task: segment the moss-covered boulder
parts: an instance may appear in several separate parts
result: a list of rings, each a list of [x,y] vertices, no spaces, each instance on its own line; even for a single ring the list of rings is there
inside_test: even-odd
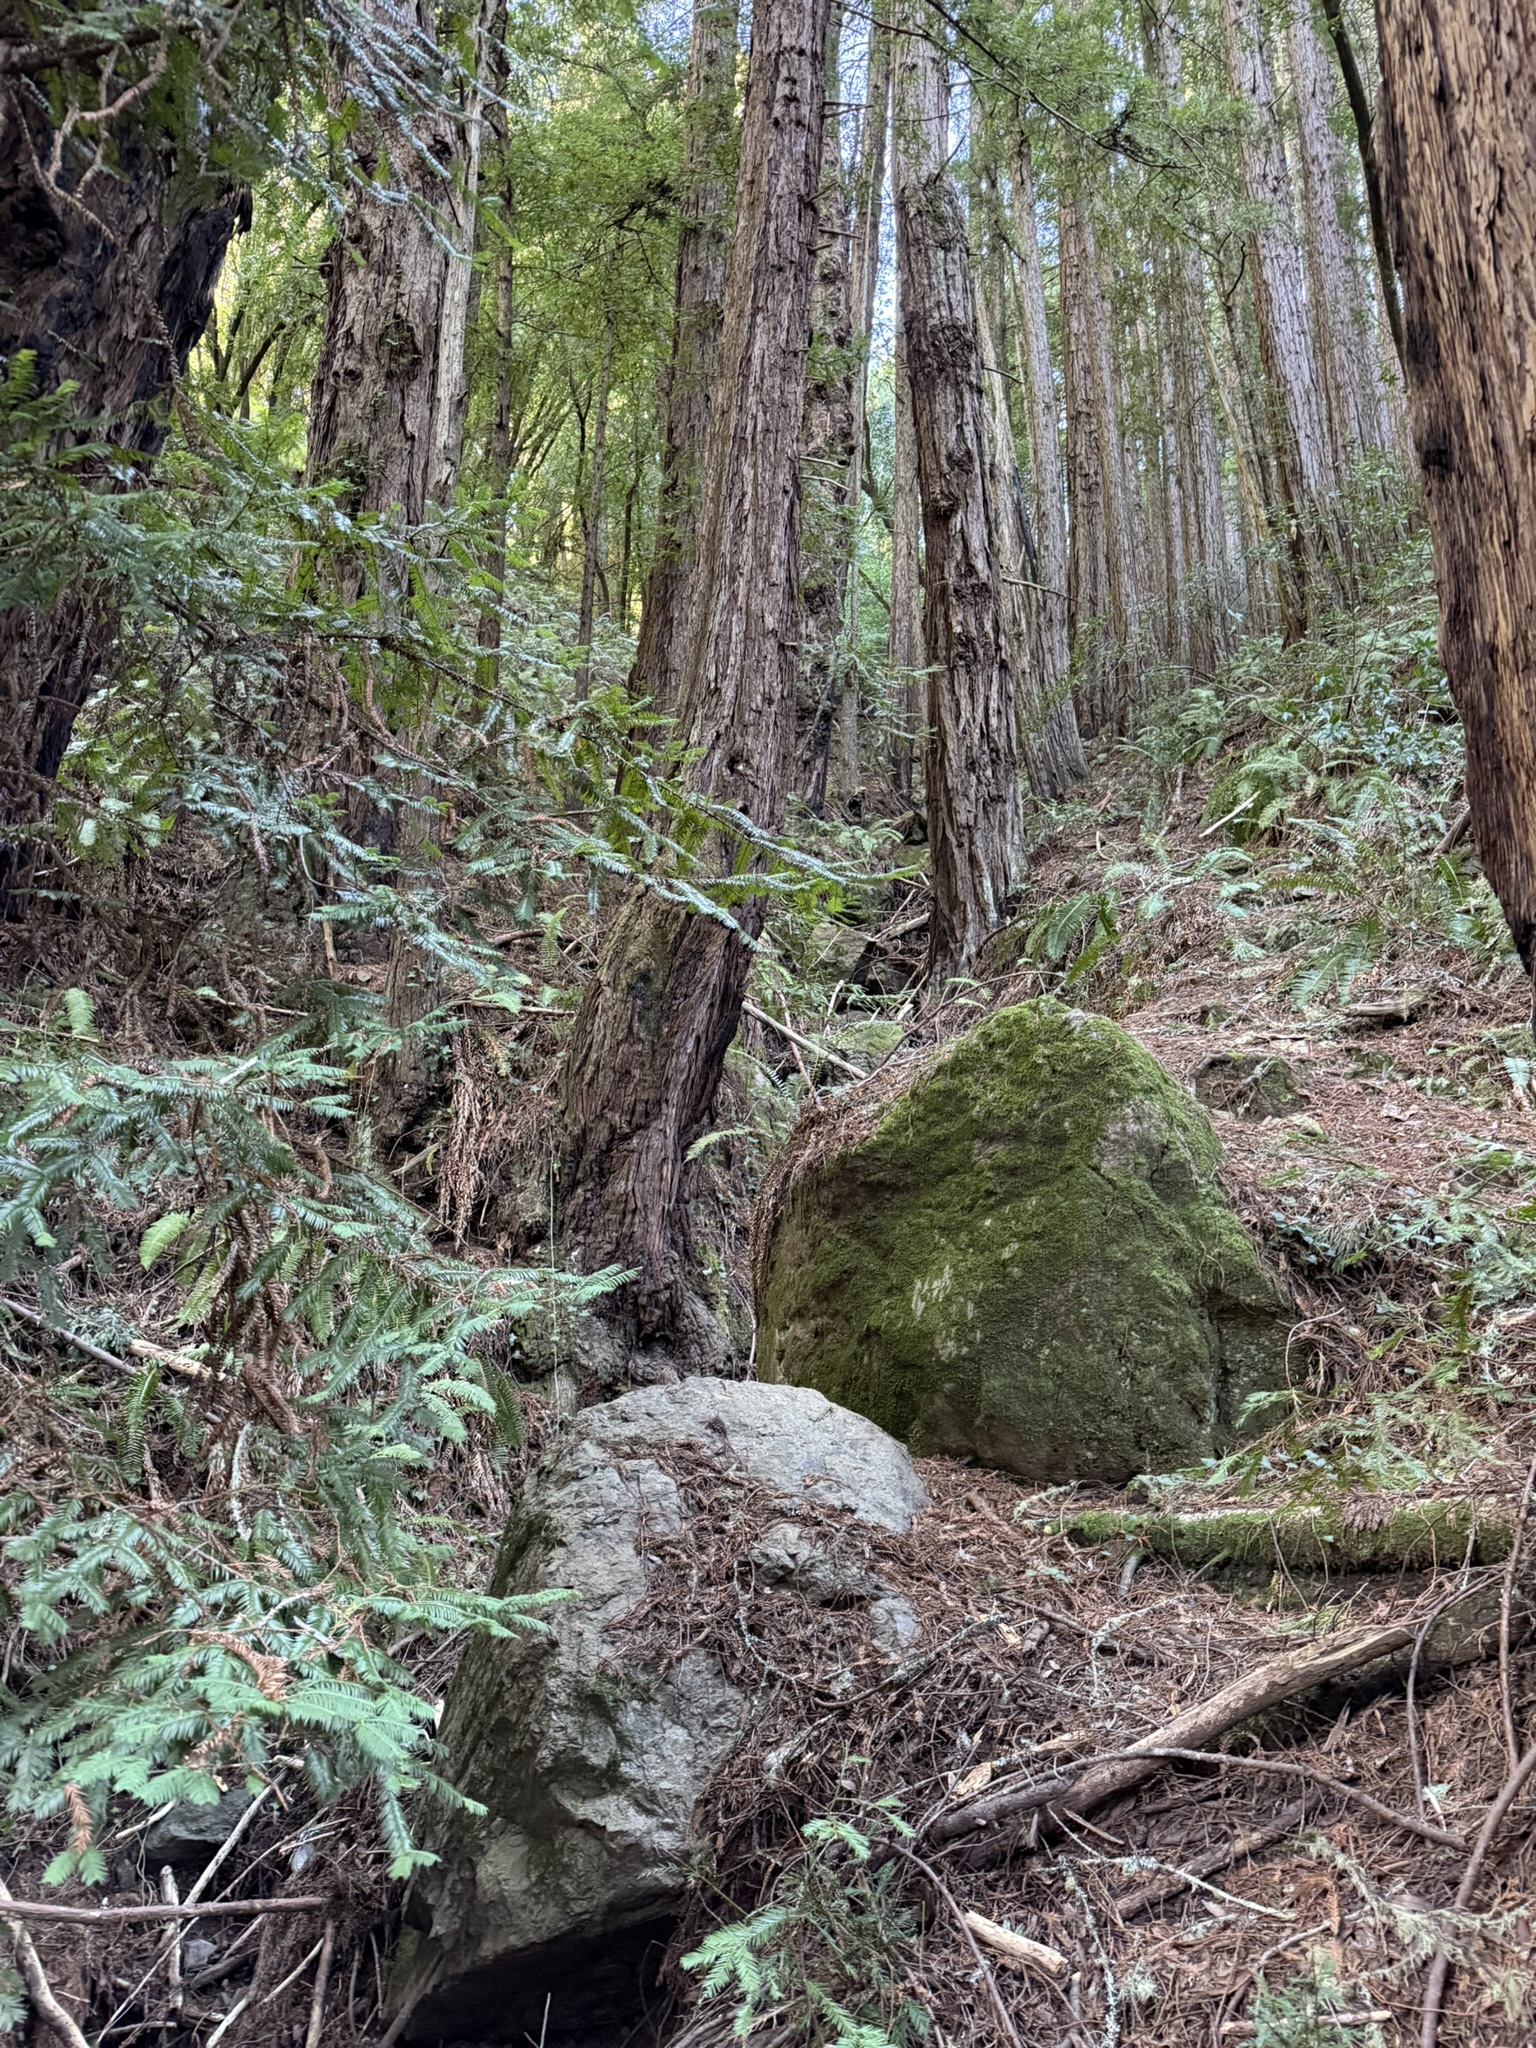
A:
[[[1137,1471],[1174,1469],[1211,1453],[1230,1433],[1247,1394],[1284,1383],[1288,1320],[1283,1297],[1216,1183],[1221,1151],[1206,1114],[1164,1069],[1115,1024],[1046,999],[1002,1011],[970,1033],[881,1113],[841,1133],[814,1130],[767,1194],[760,1224],[757,1290],[759,1372],[764,1379],[814,1387],[922,1450],[968,1456],[1039,1481],[1121,1481]]]

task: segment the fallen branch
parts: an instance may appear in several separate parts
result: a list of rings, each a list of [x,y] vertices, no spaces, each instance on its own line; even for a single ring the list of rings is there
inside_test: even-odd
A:
[[[1456,1911],[1464,1911],[1470,1906],[1486,1857],[1498,1832],[1529,1777],[1536,1771],[1536,1746],[1532,1746],[1515,1764],[1482,1823],[1453,1903]],[[1427,1978],[1422,2011],[1421,2048],[1437,2048],[1438,2030],[1451,1964],[1450,1955],[1442,1948],[1433,1958]]]
[[[999,1790],[935,1818],[926,1837],[937,1846],[1053,1805],[1073,1812],[1085,1811],[1154,1774],[1161,1759],[1149,1752],[1174,1748],[1203,1751],[1236,1726],[1263,1711],[1388,1656],[1413,1643],[1414,1627],[1401,1624],[1315,1645],[1265,1663],[1182,1712],[1125,1751],[1089,1762],[1079,1773],[1058,1776],[1029,1787]]]
[[[992,1950],[1004,1960],[1016,1966],[1040,1970],[1054,1980],[1068,1977],[1071,1967],[1067,1958],[1058,1951],[1007,1928],[977,1912],[969,1910],[963,1914],[964,1924],[982,1945]]]
[[[209,1367],[146,1340],[134,1340],[127,1345],[128,1358],[122,1358],[75,1332],[50,1322],[39,1311],[8,1297],[0,1296],[0,1308],[45,1331],[97,1361],[122,1372],[136,1375],[139,1369],[131,1360],[157,1363],[183,1377],[205,1381],[216,1377]]]
[[[1274,1820],[1189,1858],[1182,1867],[1167,1870],[1114,1903],[1122,1921],[1127,1921],[1190,1888],[1193,1884],[1209,1878],[1293,1835],[1306,1819],[1308,1803],[1305,1795],[1285,1808]]]
[[[304,2048],[321,2048],[325,2002],[335,1948],[336,1928],[334,1919],[326,1920],[305,2038]]]
[[[1340,2029],[1380,2025],[1392,2022],[1398,2016],[1389,2008],[1370,2008],[1346,2013],[1326,2013],[1313,2015],[1306,2023],[1311,2027],[1331,2027]],[[1249,2021],[1224,2022],[1220,2031],[1223,2039],[1257,2039],[1258,2028],[1256,2023]]]
[[[195,1904],[191,1903],[87,1908],[12,1899],[5,1893],[4,1917],[92,1926],[135,1922],[184,1921],[213,1917],[246,1918],[274,1912],[316,1911],[333,1903],[328,1896],[315,1895]]]
[[[43,1969],[35,1948],[21,1921],[24,1917],[6,1886],[0,1881],[0,1902],[4,1903],[0,1914],[11,1935],[15,1960],[33,2006],[67,2048],[89,2048],[86,2038],[78,2025],[58,2000]]]
[[[868,1077],[864,1070],[823,1045],[800,1033],[783,1021],[774,1018],[768,1013],[750,1002],[744,1001],[741,1006],[743,1012],[768,1027],[791,1044],[812,1053],[832,1067],[857,1081],[863,1081]]]
[[[891,1841],[885,1846],[921,1872],[950,1912],[971,1951],[1005,2036],[1014,2048],[1022,2048],[1021,2041],[992,1971],[978,1944],[971,1920],[937,1872],[922,1858],[900,1842]]]
[[[1318,1788],[1362,1806],[1399,1829],[1437,1845],[1464,1851],[1467,1846],[1465,1837],[1413,1815],[1404,1814],[1359,1787],[1319,1771],[1311,1765],[1290,1760],[1236,1755],[1199,1749],[1163,1748],[1154,1753],[1138,1749],[1137,1755],[1156,1754],[1167,1760],[1205,1763],[1229,1768],[1305,1778]]]
[[[1511,1547],[1516,1512],[1509,1501],[1462,1498],[1393,1503],[1384,1518],[1371,1527],[1351,1521],[1349,1503],[1231,1508],[1193,1512],[1081,1509],[1046,1522],[1045,1529],[1097,1547],[1118,1539],[1149,1549],[1181,1566],[1254,1565],[1272,1569],[1279,1563],[1298,1570],[1365,1571],[1492,1563],[1504,1560]]]

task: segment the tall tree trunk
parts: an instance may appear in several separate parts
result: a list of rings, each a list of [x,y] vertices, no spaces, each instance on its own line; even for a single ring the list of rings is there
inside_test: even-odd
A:
[[[1035,559],[1033,612],[1041,694],[1051,717],[1052,752],[1064,784],[1081,780],[1087,770],[1069,685],[1070,649],[1068,610],[1069,551],[1066,490],[1062,464],[1060,410],[1050,352],[1047,309],[1030,148],[1022,135],[1011,168],[1011,212],[1015,250],[1020,362],[1027,394]]]
[[[927,823],[933,883],[928,965],[934,979],[969,968],[990,932],[999,925],[1020,878],[1024,854],[1022,778],[996,511],[989,486],[987,413],[966,220],[949,169],[949,90],[945,59],[928,39],[925,13],[908,5],[895,59],[894,186],[902,315],[915,423],[924,538],[924,635],[930,671],[928,696]]]
[[[1108,317],[1092,228],[1083,200],[1064,193],[1059,208],[1059,234],[1070,537],[1068,611],[1078,671],[1077,716],[1080,729],[1087,737],[1124,730],[1138,688],[1133,643],[1139,624],[1140,598],[1117,390],[1109,344]]]
[[[982,295],[977,293],[978,338],[983,360],[987,434],[988,491],[994,519],[1000,578],[999,597],[1010,671],[1014,680],[1021,756],[1032,792],[1042,799],[1060,797],[1087,772],[1069,693],[1049,700],[1042,689],[1041,636],[1034,614],[1039,582],[1039,562],[1028,518],[1013,436],[1001,342]]]
[[[499,679],[499,656],[502,634],[502,599],[507,570],[507,501],[514,465],[512,406],[512,354],[515,311],[515,277],[511,244],[503,239],[497,244],[495,260],[494,370],[492,405],[484,456],[485,481],[495,501],[492,533],[483,564],[492,588],[482,607],[477,630],[477,642],[486,652],[480,676],[483,687],[494,688]],[[509,232],[510,192],[504,194],[503,218],[498,226],[503,233]]]
[[[922,626],[921,505],[918,480],[916,435],[902,315],[898,306],[893,369],[893,456],[891,509],[891,603],[888,650],[890,666],[900,679],[900,705],[893,754],[893,781],[898,792],[910,801],[914,795],[915,737],[922,724],[927,689],[921,675],[926,663]]]
[[[1307,278],[1316,344],[1316,366],[1323,393],[1337,472],[1347,474],[1364,453],[1382,453],[1390,444],[1390,424],[1377,370],[1377,354],[1359,264],[1341,224],[1339,154],[1329,116],[1328,71],[1313,23],[1312,0],[1290,0],[1287,40],[1296,117]]]
[[[1232,574],[1216,412],[1222,401],[1212,372],[1205,267],[1194,238],[1183,238],[1166,252],[1157,277],[1166,372],[1163,432],[1171,439],[1176,470],[1182,575],[1176,598],[1183,655],[1194,675],[1208,677],[1224,662],[1232,648]],[[1173,15],[1146,4],[1142,17],[1151,68],[1176,104],[1184,99],[1182,31]],[[1234,435],[1234,462],[1245,459]]]
[[[860,129],[853,232],[853,345],[855,353],[853,408],[855,440],[846,487],[849,525],[845,612],[851,628],[858,620],[858,542],[866,442],[869,357],[878,284],[890,106],[892,39],[888,28],[871,21],[864,108]],[[859,774],[859,695],[846,678],[840,701],[837,744],[838,778],[845,790],[855,788]]]
[[[456,480],[464,387],[462,358],[473,229],[472,207],[465,210],[470,157],[478,177],[479,143],[470,139],[470,115],[478,131],[481,107],[466,108],[464,121],[436,100],[411,112],[409,137],[361,113],[348,142],[361,183],[323,260],[327,297],[324,331],[311,396],[307,464],[310,479],[342,482],[349,512],[397,515],[408,526],[422,522],[429,502],[446,502]],[[435,14],[428,0],[370,0],[381,22],[393,35],[432,40]]]
[[[482,154],[489,154],[500,206],[490,215],[494,304],[491,375],[492,402],[481,467],[481,481],[495,502],[490,537],[481,563],[492,586],[477,621],[477,643],[487,651],[477,670],[482,688],[492,689],[499,681],[503,589],[507,570],[507,501],[514,464],[513,435],[513,344],[515,288],[512,236],[515,196],[506,160],[507,128],[504,101],[507,82],[507,0],[496,0],[486,58],[492,90],[484,102]],[[484,240],[485,217],[477,205],[472,230]]]
[[[583,650],[583,661],[578,673],[579,688],[586,689],[590,678],[595,599],[603,545],[606,453],[614,345],[611,325],[604,349],[594,401],[591,464],[582,513],[583,549],[576,644]]]
[[[843,163],[841,120],[835,111],[825,121],[818,201],[818,249],[811,296],[811,359],[807,377],[802,452],[804,511],[802,539],[801,698],[809,717],[804,747],[806,803],[815,814],[824,809],[832,740],[844,688],[846,661],[843,637],[855,505],[848,490],[862,436],[855,414],[856,378],[852,259],[853,205]],[[841,4],[834,0],[827,55],[828,94],[835,100],[838,92]]]
[[[652,561],[645,585],[631,683],[664,710],[676,707],[684,657],[701,467],[708,432],[729,240],[729,158],[733,138],[737,47],[737,0],[695,0],[685,107],[685,159],[680,206],[672,350],[665,383],[665,416],[661,484]]]
[[[327,292],[325,322],[311,396],[306,466],[310,481],[342,483],[345,509],[417,526],[433,505],[451,502],[459,468],[465,391],[464,349],[468,323],[484,104],[480,78],[467,67],[487,64],[495,0],[480,0],[468,39],[461,105],[426,94],[397,125],[364,111],[373,95],[363,80],[341,80],[344,94],[357,84],[358,115],[348,141],[359,183],[323,261]],[[352,833],[388,849],[406,887],[419,867],[427,828],[410,779],[394,812],[381,816],[356,773],[347,797]],[[384,1008],[393,1026],[405,1030],[429,1012],[435,999],[436,967],[397,927],[390,940]],[[429,0],[369,0],[383,33],[430,46],[437,15]],[[429,1076],[422,1046],[410,1041],[390,1061],[387,1085],[401,1099],[419,1091]],[[364,566],[359,558],[341,565],[341,594],[354,599],[363,590]],[[348,736],[354,771],[364,768],[369,742]],[[404,586],[384,599],[404,601]]]
[[[678,725],[696,755],[688,771],[694,791],[772,830],[782,817],[794,726],[799,529],[799,455],[822,140],[828,0],[755,0],[737,201],[702,487]],[[766,908],[760,896],[737,902],[738,932],[636,887],[621,901],[601,960],[584,993],[563,1077],[562,1231],[568,1255],[584,1271],[617,1264],[638,1276],[605,1306],[618,1371],[645,1373],[644,1352],[661,1368],[704,1369],[722,1362],[726,1339],[701,1297],[688,1232],[689,1148],[708,1126]],[[726,843],[718,857],[731,867],[741,851]]]
[[[194,172],[138,103],[105,133],[78,128],[59,145],[38,80],[27,78],[0,97],[0,360],[9,368],[24,351],[33,355],[38,389],[74,382],[70,410],[82,434],[108,441],[142,466],[160,452],[168,433],[168,396],[207,324],[230,237],[250,226],[250,195],[241,187]],[[0,610],[0,917],[15,922],[25,915],[38,848],[55,780],[81,707],[98,679],[117,629],[113,607],[70,591],[46,609],[20,605]],[[101,143],[109,151],[104,167],[94,168]]]
[[[1423,469],[1441,607],[1441,651],[1467,735],[1467,789],[1480,857],[1528,973],[1536,969],[1536,450],[1530,426],[1536,404],[1536,19],[1523,0],[1377,0],[1382,80],[1378,117],[1383,167],[1404,304],[1405,363],[1414,438]]]
[[[986,401],[989,490],[997,536],[1002,600],[1020,731],[1020,749],[1030,788],[1038,798],[1049,799],[1063,795],[1087,770],[1068,693],[1047,693],[1042,624],[1039,617],[1040,564],[1021,477],[1011,404],[1006,311],[1012,265],[994,173],[986,166],[970,206],[978,329]],[[981,98],[972,94],[972,163],[986,165],[986,121]]]
[[[1400,294],[1388,227],[1374,132],[1374,118],[1369,94],[1348,29],[1342,0],[1322,0],[1324,15],[1338,61],[1356,135],[1381,300],[1398,365],[1403,366],[1404,344]]]
[[[1326,415],[1316,378],[1302,263],[1272,65],[1258,0],[1223,0],[1231,88],[1246,112],[1240,152],[1244,196],[1262,216],[1248,236],[1248,258],[1261,352],[1269,393],[1269,435],[1280,492],[1294,538],[1287,630],[1293,635],[1303,630],[1310,612],[1310,582],[1338,552],[1332,502],[1337,479],[1331,457]]]

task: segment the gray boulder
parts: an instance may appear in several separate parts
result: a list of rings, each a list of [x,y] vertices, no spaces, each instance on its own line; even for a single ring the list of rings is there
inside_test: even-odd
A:
[[[579,1415],[545,1461],[511,1520],[492,1583],[498,1592],[570,1589],[576,1596],[549,1608],[547,1635],[472,1643],[449,1692],[442,1726],[452,1782],[487,1808],[483,1817],[439,1812],[425,1834],[441,1860],[420,1882],[395,1976],[396,2003],[411,2006],[408,2041],[568,2041],[635,2018],[681,1901],[696,1804],[746,1732],[751,1703],[702,1650],[668,1664],[619,1626],[647,1594],[649,1553],[683,1535],[684,1506],[668,1460],[705,1453],[716,1469],[771,1489],[779,1520],[766,1530],[750,1562],[765,1580],[835,1606],[866,1606],[874,1649],[895,1656],[915,1634],[916,1619],[877,1577],[838,1563],[833,1548],[793,1520],[807,1501],[844,1510],[855,1521],[903,1533],[927,1496],[905,1450],[873,1425],[807,1389],[699,1379],[638,1391]]]

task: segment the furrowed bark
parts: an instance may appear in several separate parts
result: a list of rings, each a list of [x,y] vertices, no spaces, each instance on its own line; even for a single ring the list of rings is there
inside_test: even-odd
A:
[[[465,139],[449,109],[435,104],[412,111],[408,133],[361,115],[349,141],[359,182],[323,262],[327,291],[325,326],[311,395],[306,470],[311,481],[340,481],[349,513],[394,514],[409,526],[421,523],[430,501],[450,495],[456,475],[463,387],[462,318],[455,323],[461,354],[457,362],[442,341],[451,288],[467,271],[468,242],[459,251],[449,241],[458,211],[453,174]],[[395,34],[432,38],[435,12],[426,0],[372,0]]]
[[[160,452],[169,431],[168,396],[208,323],[228,243],[251,222],[248,191],[180,169],[175,154],[134,108],[106,136],[78,131],[64,144],[56,177],[49,175],[56,133],[32,91],[7,85],[0,99],[0,362],[31,353],[38,390],[76,383],[70,411],[81,436],[105,441],[145,464]],[[65,592],[49,609],[17,606],[0,611],[0,917],[15,922],[26,916],[38,846],[58,772],[81,707],[99,678],[117,629],[111,602]],[[109,147],[105,165],[93,169],[98,140]]]
[[[891,524],[891,608],[888,649],[891,668],[902,678],[900,723],[893,750],[893,783],[900,794],[910,800],[914,796],[915,738],[922,724],[926,689],[921,676],[926,660],[922,634],[921,508],[918,484],[916,437],[902,321],[898,311],[893,370],[893,454]]]
[[[1467,736],[1467,790],[1480,857],[1528,974],[1536,967],[1536,445],[1530,426],[1536,406],[1536,119],[1536,16],[1518,0],[1377,0],[1382,76],[1378,136],[1404,309],[1405,363],[1413,436],[1423,473],[1441,609],[1440,650]]]
[[[1118,399],[1109,344],[1108,320],[1091,223],[1083,199],[1064,194],[1059,209],[1059,230],[1068,482],[1071,523],[1067,591],[1072,643],[1078,661],[1077,722],[1085,738],[1124,730],[1138,687],[1133,646],[1140,606]]]
[[[676,706],[684,655],[701,465],[707,437],[726,270],[730,200],[728,158],[733,135],[737,42],[737,0],[695,0],[684,113],[685,137],[671,358],[666,375],[662,472],[653,557],[645,585],[631,684],[666,711]]]
[[[1032,520],[1035,555],[1032,613],[1040,694],[1048,713],[1042,747],[1053,765],[1058,795],[1086,776],[1087,766],[1069,684],[1070,646],[1068,611],[1069,551],[1066,493],[1061,451],[1061,418],[1049,345],[1048,321],[1030,147],[1027,137],[1021,137],[1011,169],[1011,214],[1015,261],[1013,273],[1019,330],[1018,354],[1027,398]]]
[[[1263,216],[1248,236],[1248,262],[1268,399],[1267,433],[1278,490],[1292,533],[1292,565],[1286,588],[1288,638],[1304,632],[1311,610],[1311,585],[1337,552],[1331,505],[1337,481],[1331,457],[1325,412],[1314,371],[1304,275],[1271,56],[1257,0],[1223,0],[1229,76],[1246,116],[1240,150],[1244,196]]]
[[[802,450],[804,484],[801,617],[802,663],[801,701],[809,717],[804,746],[806,803],[817,816],[824,810],[833,735],[844,694],[846,658],[843,640],[855,507],[849,488],[862,435],[862,419],[855,416],[856,383],[852,194],[844,171],[840,117],[833,113],[825,122],[818,201],[818,249],[811,296],[811,356],[807,379]],[[827,81],[829,97],[837,94],[841,6],[835,6],[828,38]]]
[[[877,290],[888,144],[892,48],[889,30],[872,21],[855,193],[853,240],[854,447],[846,486],[849,527],[846,615],[852,627],[858,622],[858,536],[868,424],[867,397],[870,347]],[[854,788],[859,778],[859,701],[857,688],[845,685],[840,700],[837,742],[838,774],[845,787]]]
[[[1339,153],[1329,118],[1328,79],[1313,22],[1312,0],[1291,0],[1286,34],[1294,100],[1305,235],[1303,240],[1319,380],[1322,386],[1337,471],[1347,474],[1365,452],[1383,452],[1391,443],[1391,428],[1377,367],[1377,353],[1359,267],[1340,220]]]
[[[583,547],[576,644],[583,650],[583,662],[578,674],[578,686],[585,690],[590,680],[596,590],[603,550],[607,436],[613,361],[613,337],[610,327],[603,354],[593,406],[592,458],[586,497],[582,509]]]
[[[1233,641],[1233,581],[1216,414],[1221,401],[1211,369],[1205,267],[1194,238],[1184,238],[1163,255],[1158,272],[1159,316],[1165,379],[1164,434],[1176,479],[1177,550],[1181,576],[1173,596],[1175,635],[1182,657],[1196,676],[1211,676],[1231,652]],[[1182,33],[1175,19],[1149,6],[1142,12],[1150,65],[1175,104],[1184,100]],[[1234,437],[1235,462],[1244,459]]]
[[[1370,99],[1344,15],[1342,0],[1322,0],[1324,15],[1336,53],[1356,135],[1381,298],[1398,365],[1404,364],[1404,338],[1400,291],[1392,249],[1375,136],[1375,122]]]
[[[1003,917],[1023,864],[1024,816],[1013,675],[1003,605],[998,523],[989,482],[986,407],[967,226],[949,170],[949,91],[944,59],[926,36],[930,25],[921,8],[906,7],[895,58],[894,180],[903,331],[914,414],[924,539],[924,633],[928,663],[927,824],[933,879],[928,965],[934,979],[967,969]]]
[[[822,140],[828,0],[756,0],[744,115],[739,185],[701,498],[678,726],[697,756],[688,771],[694,791],[773,829],[783,814],[794,721],[799,532],[799,452]],[[563,1076],[562,1238],[573,1264],[586,1271],[617,1264],[637,1277],[605,1302],[603,1317],[619,1374],[642,1376],[649,1362],[693,1371],[720,1364],[727,1341],[703,1300],[688,1233],[689,1146],[707,1127],[764,915],[761,897],[737,906],[738,932],[635,887],[622,898],[602,957],[585,990]],[[717,857],[730,863],[737,849],[722,843]]]

